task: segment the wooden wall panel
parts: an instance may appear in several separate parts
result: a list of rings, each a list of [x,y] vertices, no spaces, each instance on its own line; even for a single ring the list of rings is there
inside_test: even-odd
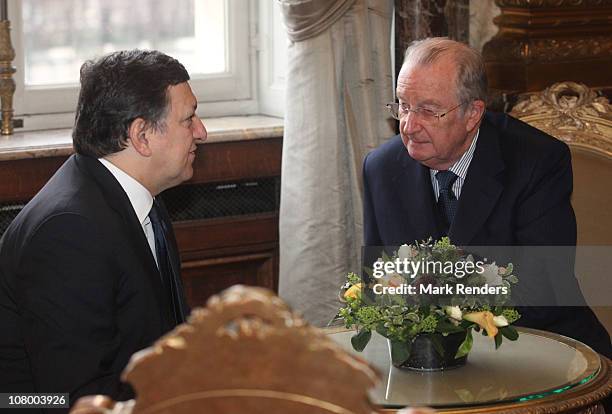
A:
[[[539,91],[556,82],[569,81],[580,82],[597,89],[612,90],[612,19],[612,0],[496,0],[496,4],[500,7],[502,13],[493,20],[499,28],[499,32],[484,46],[483,51],[490,88],[494,94],[512,94]]]
[[[189,303],[193,306],[204,305],[208,297],[236,283],[261,286],[276,290],[278,281],[278,210],[268,213],[248,214],[236,216],[173,222],[182,262],[182,270]],[[274,138],[199,144],[194,165],[194,178],[183,184],[200,184],[238,181],[281,176],[282,137]],[[68,157],[44,157],[0,162],[0,204],[24,203],[31,199]]]
[[[0,162],[0,203],[18,203],[25,202],[32,198],[44,185],[55,172],[63,163],[67,157],[53,157],[49,158],[38,158],[6,161]]]

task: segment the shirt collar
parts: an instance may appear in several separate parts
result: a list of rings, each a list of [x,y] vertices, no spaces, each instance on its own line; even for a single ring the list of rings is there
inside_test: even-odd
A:
[[[135,179],[109,161],[103,158],[99,158],[98,161],[107,168],[110,172],[117,180],[127,195],[139,221],[142,225],[150,211],[153,203],[153,197],[147,189]]]
[[[464,153],[459,160],[454,163],[448,170],[454,173],[463,180],[465,179],[469,165],[473,157],[476,145],[479,135],[479,129],[478,129],[468,149]],[[434,176],[439,170],[434,169],[430,169],[432,176]]]

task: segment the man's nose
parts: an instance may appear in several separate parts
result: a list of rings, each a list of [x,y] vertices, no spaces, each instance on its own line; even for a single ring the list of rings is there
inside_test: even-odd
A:
[[[412,112],[407,112],[402,118],[400,122],[400,127],[401,131],[405,134],[411,134],[418,131],[422,127],[418,121],[416,114]]]
[[[195,118],[194,127],[194,131],[193,135],[195,140],[197,141],[204,142],[207,138],[207,131],[201,119],[197,116]]]

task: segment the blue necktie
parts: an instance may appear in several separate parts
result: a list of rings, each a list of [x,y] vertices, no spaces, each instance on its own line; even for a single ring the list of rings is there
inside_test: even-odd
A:
[[[435,176],[436,179],[439,185],[439,195],[437,205],[438,212],[442,222],[442,229],[444,234],[447,235],[451,224],[455,216],[457,208],[458,201],[452,190],[452,186],[458,176],[451,171],[445,170],[447,171],[438,171]]]
[[[177,324],[184,322],[185,318],[182,305],[182,298],[180,290],[183,286],[177,279],[180,275],[175,275],[171,265],[166,234],[167,230],[166,223],[161,219],[160,206],[155,198],[149,215],[154,233],[156,255],[163,288],[165,294],[168,299],[168,303],[171,308],[171,321]]]

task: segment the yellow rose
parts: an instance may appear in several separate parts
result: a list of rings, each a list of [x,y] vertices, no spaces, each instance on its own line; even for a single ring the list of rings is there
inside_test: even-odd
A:
[[[485,329],[489,337],[494,337],[498,334],[498,329],[496,325],[495,326],[494,315],[489,311],[480,311],[482,312],[477,312],[466,314],[463,317],[464,319],[477,324],[482,328]]]
[[[348,289],[346,291],[343,295],[345,299],[350,298],[356,299],[361,297],[361,291],[362,285],[363,284],[359,283],[352,286]]]

